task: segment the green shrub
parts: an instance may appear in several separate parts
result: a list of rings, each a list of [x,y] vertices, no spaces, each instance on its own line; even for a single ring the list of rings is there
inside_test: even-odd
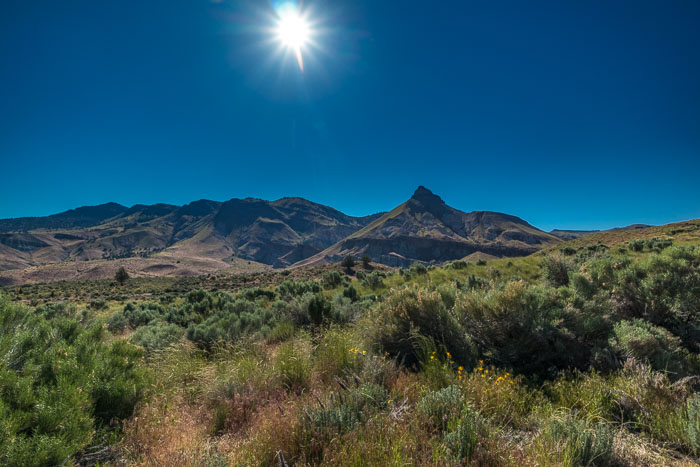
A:
[[[457,418],[461,412],[464,398],[458,386],[453,385],[437,391],[429,392],[418,401],[416,408],[419,415],[424,421],[433,427],[441,431],[445,431],[451,421]]]
[[[12,305],[0,294],[0,432],[0,465],[60,465],[92,442],[97,431],[104,431],[107,425],[130,416],[136,403],[142,398],[145,384],[145,373],[141,366],[142,353],[135,347],[122,341],[105,344],[102,326],[84,327],[75,319],[62,316],[46,317],[45,313],[32,311],[20,306]]]
[[[331,305],[328,301],[324,296],[320,294],[315,294],[311,299],[308,304],[308,311],[310,319],[313,324],[318,325],[322,324],[329,316],[331,312]]]
[[[409,366],[415,366],[426,357],[425,350],[432,346],[452,353],[457,361],[466,364],[474,360],[471,350],[471,346],[452,313],[446,308],[441,296],[437,291],[428,291],[419,287],[411,287],[394,292],[380,306],[377,314],[372,339],[383,350]]]
[[[339,286],[343,283],[343,276],[338,271],[334,270],[323,274],[321,282],[325,289],[331,289],[335,288]]]
[[[311,359],[310,350],[301,342],[292,341],[283,344],[280,348],[277,355],[275,363],[281,382],[288,390],[299,391],[306,388],[311,374]]]
[[[557,257],[549,255],[542,260],[542,267],[544,271],[544,277],[552,286],[556,287],[567,286],[569,283],[569,272],[571,268],[571,263],[561,257]]]
[[[371,273],[366,275],[362,280],[362,284],[367,287],[374,291],[384,286],[383,278],[387,275],[380,271],[374,271]]]
[[[491,360],[512,368],[519,372],[544,376],[554,376],[556,369],[575,368],[586,368],[590,361],[591,349],[567,329],[563,320],[566,316],[561,299],[554,290],[540,287],[530,286],[523,282],[511,282],[501,288],[458,295],[454,313],[459,319],[460,327],[471,340],[476,343],[481,353]]]
[[[543,436],[551,446],[559,452],[562,465],[572,466],[589,465],[603,466],[608,465],[613,453],[613,432],[604,424],[597,424],[576,418],[572,413],[551,418],[544,429]]]
[[[139,327],[134,333],[130,335],[130,342],[134,344],[142,347],[148,352],[164,348],[178,341],[183,336],[184,332],[183,328],[174,324],[163,324],[161,325],[150,325]]]
[[[467,406],[463,411],[463,413],[455,430],[450,432],[445,435],[445,442],[459,463],[467,462],[472,459],[478,444],[478,436],[482,422],[479,414]]]
[[[284,342],[290,339],[294,336],[295,332],[295,328],[294,324],[289,321],[282,321],[273,327],[268,336],[268,341],[273,342]]]
[[[632,357],[650,363],[653,369],[678,373],[683,372],[685,356],[680,344],[680,339],[674,336],[667,330],[640,319],[636,319],[632,321],[622,321],[614,325],[613,337],[611,337],[611,345],[626,357]]]

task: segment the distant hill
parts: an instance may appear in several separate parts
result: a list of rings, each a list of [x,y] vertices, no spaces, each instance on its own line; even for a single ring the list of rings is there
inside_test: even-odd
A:
[[[549,233],[560,238],[565,241],[572,240],[586,236],[592,234],[602,232],[601,230],[570,230],[554,229]],[[614,228],[604,231],[607,232],[611,232],[631,230],[636,230],[645,229],[652,226],[643,224],[635,224],[624,227]]]
[[[79,208],[51,216],[0,220],[0,270],[24,270],[22,274],[12,273],[7,281],[21,280],[18,275],[32,281],[51,280],[62,277],[79,278],[105,277],[111,274],[117,262],[138,275],[190,275],[224,270],[259,269],[267,267],[283,267],[313,255],[360,229],[380,216],[352,217],[331,208],[299,198],[285,198],[275,201],[246,198],[221,202],[201,200],[182,206],[163,204],[133,206],[128,208],[115,203]]]
[[[367,253],[374,261],[389,265],[402,266],[413,262],[434,263],[459,259],[477,252],[496,257],[527,255],[547,246],[561,242],[559,238],[536,228],[517,217],[501,213],[485,211],[463,212],[446,205],[440,197],[421,185],[410,199],[363,228],[318,254],[299,262],[296,266],[327,263],[337,261],[347,255],[358,257]]]
[[[124,206],[114,203],[107,203],[99,205],[83,207],[44,217],[28,217],[9,219],[0,219],[0,232],[10,232],[27,231],[39,229],[45,229],[49,230],[60,229],[70,229],[90,227],[101,223],[111,218],[125,213],[129,209]]]

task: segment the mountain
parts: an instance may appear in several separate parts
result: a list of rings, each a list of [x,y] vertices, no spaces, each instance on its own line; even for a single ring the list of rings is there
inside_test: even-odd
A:
[[[288,266],[315,254],[362,228],[380,216],[353,217],[329,207],[299,198],[285,198],[274,201],[246,198],[223,202],[200,200],[181,206],[166,204],[136,205],[129,208],[113,203],[79,208],[51,216],[0,220],[0,271],[13,271],[0,275],[0,281],[7,282],[106,277],[112,274],[116,264],[124,265],[132,273],[138,275],[189,275],[228,270],[234,271]]]
[[[551,234],[565,241],[572,240],[596,233],[603,232],[612,232],[632,230],[639,230],[648,228],[653,226],[643,224],[634,224],[628,226],[610,229],[605,231],[597,230],[569,230],[555,229],[549,232]]]
[[[410,199],[368,225],[316,255],[299,262],[295,266],[327,263],[337,261],[347,255],[358,256],[367,254],[376,262],[397,266],[404,266],[416,261],[427,263],[436,263],[463,258],[477,252],[498,257],[527,255],[547,246],[560,242],[559,238],[534,227],[518,217],[500,213],[485,211],[463,212],[449,206],[439,197],[421,185]]]
[[[100,204],[102,205],[82,207],[45,217],[28,217],[9,219],[0,219],[0,232],[9,232],[26,231],[40,229],[63,229],[84,228],[98,225],[108,219],[122,214],[129,210],[124,206],[114,203]]]
[[[595,233],[599,232],[599,230],[575,230],[553,229],[549,233],[565,241],[571,240]]]

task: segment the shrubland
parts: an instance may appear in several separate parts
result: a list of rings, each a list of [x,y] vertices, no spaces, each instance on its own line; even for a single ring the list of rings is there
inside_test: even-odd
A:
[[[645,239],[641,249],[633,240],[613,248],[600,244],[567,246],[532,256],[475,263],[459,260],[437,268],[420,264],[396,271],[372,270],[369,261],[350,262],[320,275],[226,290],[193,289],[176,293],[125,296],[123,300],[85,302],[85,309],[56,302],[33,307],[1,299],[0,370],[0,448],[3,464],[46,465],[94,460],[157,465],[335,465],[416,464],[443,465],[696,465],[700,451],[700,251],[692,245],[677,246],[663,239]]]

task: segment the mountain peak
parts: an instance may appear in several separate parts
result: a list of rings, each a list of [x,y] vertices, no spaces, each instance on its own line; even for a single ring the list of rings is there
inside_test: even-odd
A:
[[[415,191],[410,200],[421,205],[429,211],[436,210],[441,211],[445,209],[446,205],[443,200],[428,189],[423,186],[419,186]]]

